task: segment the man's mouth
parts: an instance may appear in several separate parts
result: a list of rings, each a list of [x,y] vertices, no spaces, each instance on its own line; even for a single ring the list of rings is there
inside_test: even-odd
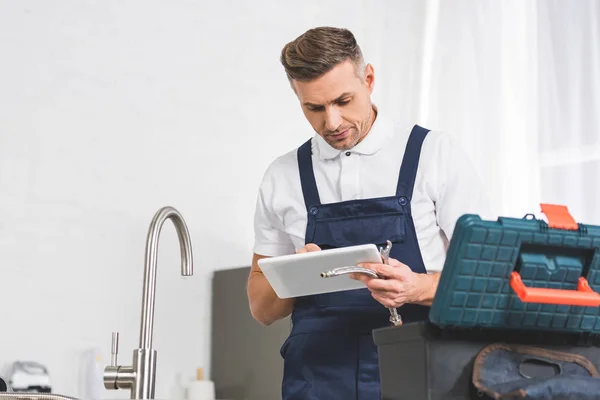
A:
[[[333,138],[335,140],[340,140],[344,139],[349,135],[350,129],[349,129],[344,130],[344,131],[329,135],[329,137]]]

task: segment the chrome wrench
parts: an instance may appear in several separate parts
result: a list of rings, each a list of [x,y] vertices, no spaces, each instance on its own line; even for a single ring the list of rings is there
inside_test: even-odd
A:
[[[403,323],[402,319],[395,307],[387,307],[391,315],[389,321],[395,326],[401,326]],[[389,256],[391,251],[392,245],[391,241],[388,240],[385,248],[380,248],[380,253],[384,264],[389,265]]]
[[[326,278],[338,276],[346,274],[357,273],[363,273],[372,277],[382,279],[386,278],[379,275],[370,269],[356,266],[348,266],[346,267],[342,267],[321,273],[321,277]],[[391,251],[392,243],[388,239],[386,247],[379,248],[383,264],[389,265],[389,256]],[[388,308],[390,314],[390,318],[389,320],[393,326],[400,326],[403,324],[402,319],[395,308]]]

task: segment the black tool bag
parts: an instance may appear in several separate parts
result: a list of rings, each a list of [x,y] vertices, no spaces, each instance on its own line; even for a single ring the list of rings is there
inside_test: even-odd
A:
[[[585,343],[583,336],[564,334],[548,335],[510,330],[485,331],[476,329],[459,329],[450,331],[442,329],[429,322],[417,322],[398,327],[384,328],[374,331],[374,338],[379,350],[380,380],[383,400],[440,400],[527,399],[600,399],[600,390],[584,397],[575,382],[584,380],[600,389],[600,378],[595,378],[600,367],[600,348],[597,342]],[[566,379],[568,397],[544,397],[536,393],[527,396],[527,387],[536,382],[552,390],[552,380]],[[514,356],[502,358],[501,348]],[[536,356],[545,352],[547,356]],[[527,357],[527,351],[534,353]],[[570,368],[579,365],[583,368]],[[523,389],[517,393],[513,392],[518,389]]]
[[[600,227],[566,222],[570,216],[564,207],[543,205],[549,222],[528,217],[522,219],[500,218],[496,221],[483,221],[478,216],[466,215],[457,222],[436,296],[427,321],[374,330],[373,335],[379,354],[382,400],[551,399],[600,400],[600,317]]]

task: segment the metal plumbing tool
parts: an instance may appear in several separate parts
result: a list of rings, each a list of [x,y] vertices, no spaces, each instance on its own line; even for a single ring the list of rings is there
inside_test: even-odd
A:
[[[341,267],[321,273],[321,277],[326,278],[355,273],[362,273],[375,278],[386,279],[385,277],[378,275],[375,271],[363,267],[353,266],[348,266],[344,267]],[[386,247],[380,249],[380,253],[383,263],[389,265],[389,256],[391,251],[392,243],[388,239]],[[389,321],[395,326],[401,326],[403,323],[401,317],[395,308],[388,308],[391,315]]]

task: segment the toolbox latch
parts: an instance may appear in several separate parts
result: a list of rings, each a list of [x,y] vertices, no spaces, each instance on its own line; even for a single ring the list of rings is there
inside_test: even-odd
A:
[[[554,204],[540,203],[542,213],[544,213],[548,220],[548,224],[549,228],[569,230],[579,230],[579,225],[571,215],[568,210],[567,206]]]

